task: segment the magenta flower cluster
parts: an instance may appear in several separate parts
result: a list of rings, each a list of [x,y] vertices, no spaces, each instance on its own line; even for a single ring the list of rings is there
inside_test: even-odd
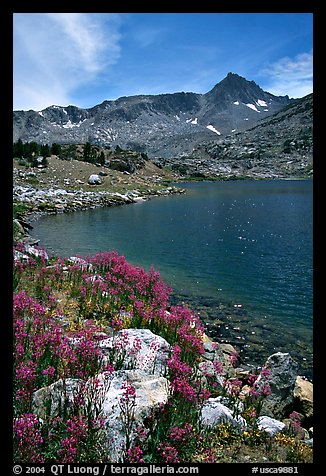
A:
[[[86,379],[96,374],[101,366],[101,355],[99,349],[96,345],[96,339],[99,329],[90,321],[86,323],[83,329],[76,332],[64,332],[63,328],[47,311],[46,307],[40,304],[33,298],[28,296],[23,290],[14,295],[13,309],[14,321],[14,363],[16,394],[16,399],[28,412],[32,393],[37,389],[52,383],[60,378],[77,378]]]
[[[129,381],[124,384],[120,402],[121,418],[126,433],[125,460],[132,463],[155,461],[166,463],[176,463],[190,459],[190,450],[201,444],[197,425],[199,413],[204,403],[218,387],[211,377],[197,371],[204,351],[203,341],[204,329],[197,315],[185,306],[170,306],[169,300],[171,289],[160,280],[159,273],[152,268],[148,271],[130,264],[115,252],[98,253],[93,257],[66,260],[55,258],[47,261],[45,252],[38,256],[27,256],[23,244],[15,248],[14,270],[15,278],[15,291],[13,299],[14,348],[14,435],[15,461],[39,463],[53,461],[65,463],[74,463],[97,460],[102,450],[101,436],[105,427],[101,412],[105,389],[97,378],[98,374],[110,374],[123,368],[132,368],[141,351],[141,341],[136,338],[131,342],[124,328],[147,328],[166,339],[172,345],[166,368],[166,375],[170,382],[171,395],[167,404],[156,410],[155,419],[147,418],[148,427],[135,428],[134,412],[136,403],[136,391]],[[68,378],[79,379],[84,384],[72,403],[58,415],[52,417],[50,411],[46,421],[41,421],[33,412],[33,394],[39,389]],[[253,403],[268,395],[268,369],[263,369],[259,382],[251,376],[246,384],[250,386],[244,407],[248,420],[259,413]],[[225,379],[223,394],[233,402],[241,397],[242,383],[237,379]],[[155,353],[159,344],[154,341],[143,363],[154,368]],[[113,345],[106,354],[98,343],[108,337],[108,332],[113,334]],[[221,375],[223,370],[221,362],[215,361],[213,365],[216,375]],[[64,298],[72,307],[58,305]],[[212,453],[207,450],[206,461],[210,460]],[[85,382],[90,383],[87,398]]]
[[[40,429],[40,423],[36,415],[30,413],[26,413],[15,419],[13,424],[14,442],[14,456],[18,457],[20,461],[35,463],[44,463],[45,459],[41,454],[41,447],[43,443],[42,435]]]

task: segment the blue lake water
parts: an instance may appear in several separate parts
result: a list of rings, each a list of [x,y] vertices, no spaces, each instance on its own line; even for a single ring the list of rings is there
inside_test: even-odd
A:
[[[303,373],[311,377],[312,360],[313,266],[313,184],[311,180],[287,181],[263,180],[190,183],[181,185],[187,190],[186,194],[158,198],[126,206],[111,207],[44,217],[35,222],[32,235],[38,238],[50,254],[87,256],[103,251],[116,250],[130,262],[148,269],[152,265],[173,289],[175,302],[185,302],[206,320],[213,334],[239,345],[245,359],[261,363],[274,351],[290,352],[298,361]]]

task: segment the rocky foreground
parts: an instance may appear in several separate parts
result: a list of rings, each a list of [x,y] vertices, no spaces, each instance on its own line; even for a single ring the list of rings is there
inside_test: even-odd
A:
[[[146,329],[129,329],[120,331],[117,337],[103,336],[98,348],[106,356],[112,349],[116,340],[129,341],[125,351],[132,353],[133,346],[136,342],[140,349],[133,364],[133,368],[129,370],[127,361],[124,368],[114,373],[109,381],[105,373],[96,375],[100,383],[105,389],[101,408],[107,429],[107,438],[110,442],[111,456],[116,463],[122,460],[125,446],[125,431],[123,421],[123,410],[120,403],[127,382],[136,389],[135,405],[133,407],[133,418],[139,424],[151,415],[157,407],[167,405],[171,389],[169,380],[165,377],[165,369],[169,355],[170,346],[166,340]],[[270,356],[264,365],[270,372],[269,384],[271,392],[265,400],[261,413],[256,422],[258,429],[273,437],[292,427],[295,421],[301,428],[296,432],[299,439],[309,447],[313,447],[313,387],[312,383],[296,375],[296,366],[290,354],[278,352]],[[244,433],[248,428],[247,422],[241,415],[241,401],[250,390],[249,386],[244,385],[239,396],[238,407],[234,408],[227,397],[218,396],[207,399],[202,408],[200,416],[203,427],[208,428],[227,423]],[[63,403],[64,398],[74,399],[76,394],[86,385],[91,388],[94,378],[86,382],[75,379],[60,380],[35,392],[33,399],[33,412],[40,418],[45,418],[46,403],[50,400],[54,414]],[[218,351],[214,349],[214,344],[208,337],[204,345],[205,352],[200,368],[206,377],[218,377],[221,388],[223,384],[223,376],[217,376],[214,370],[214,362],[224,362],[223,375],[227,375],[230,347],[220,346]],[[249,372],[241,368],[235,368],[232,379],[248,377]],[[263,374],[259,373],[257,381],[263,381]],[[137,439],[134,434],[131,441]]]

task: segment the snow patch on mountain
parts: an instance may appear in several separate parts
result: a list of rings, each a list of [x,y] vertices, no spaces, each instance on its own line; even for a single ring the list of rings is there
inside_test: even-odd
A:
[[[210,125],[205,126],[208,127],[206,128],[214,132],[219,135],[221,135],[221,131],[220,133],[216,128],[213,127],[215,126],[208,124]]]
[[[197,117],[194,119],[191,118],[186,120],[186,123],[190,123],[196,125],[198,125],[198,119]]]
[[[256,108],[257,107],[253,104],[248,103],[244,105],[246,105],[246,106],[259,113],[261,112]]]
[[[79,123],[75,124],[72,123],[70,119],[69,119],[67,123],[62,125],[63,128],[69,128],[80,127],[83,122],[85,122],[86,119],[82,120],[84,121],[79,121]]]

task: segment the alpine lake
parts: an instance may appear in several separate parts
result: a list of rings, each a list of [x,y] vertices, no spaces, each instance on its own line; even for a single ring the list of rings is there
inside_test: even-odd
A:
[[[133,264],[148,269],[153,265],[163,279],[172,289],[171,304],[184,304],[199,314],[208,335],[217,341],[231,343],[239,352],[241,363],[261,367],[270,354],[277,352],[289,352],[299,365],[298,373],[312,380],[313,350],[313,180],[239,180],[230,181],[181,183],[176,185],[186,189],[186,194],[159,197],[125,206],[106,207],[70,213],[44,216],[33,222],[32,238],[37,238],[49,254],[64,257],[94,255],[99,252],[115,250]]]

